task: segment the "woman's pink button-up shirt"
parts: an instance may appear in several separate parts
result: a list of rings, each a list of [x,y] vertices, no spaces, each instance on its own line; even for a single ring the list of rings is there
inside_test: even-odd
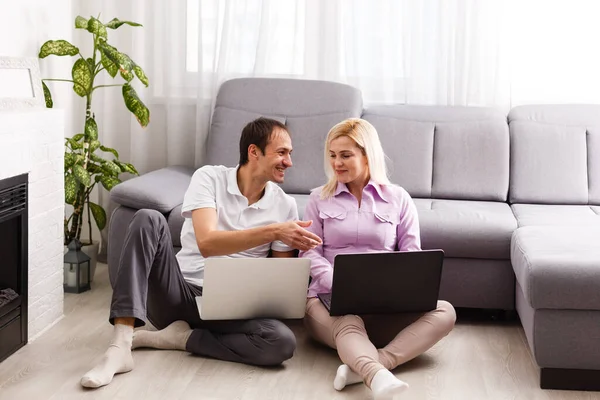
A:
[[[304,220],[313,220],[312,225],[307,229],[321,237],[324,243],[309,251],[302,251],[299,256],[311,259],[311,273],[312,281],[309,287],[308,297],[314,297],[319,293],[331,293],[333,274],[333,262],[335,255],[345,253],[396,251],[415,251],[421,249],[419,224],[416,208],[412,199],[406,190],[396,185],[379,185],[371,180],[364,189],[360,207],[355,197],[350,193],[345,184],[339,182],[333,196],[325,200],[320,198],[322,187],[315,189],[311,194],[304,215]]]

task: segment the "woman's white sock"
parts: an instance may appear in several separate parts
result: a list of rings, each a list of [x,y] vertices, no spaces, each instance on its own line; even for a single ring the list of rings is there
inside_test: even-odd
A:
[[[334,388],[340,392],[345,386],[362,382],[364,380],[356,373],[346,364],[343,364],[338,367],[335,379],[334,380]]]
[[[374,376],[371,383],[371,389],[375,400],[398,400],[400,394],[407,390],[410,387],[407,383],[395,377],[394,374],[386,369],[381,369]]]

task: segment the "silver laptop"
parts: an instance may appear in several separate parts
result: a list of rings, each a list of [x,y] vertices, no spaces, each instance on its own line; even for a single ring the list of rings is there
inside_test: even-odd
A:
[[[202,296],[195,297],[201,319],[206,320],[232,320],[262,318],[293,319],[304,318],[310,270],[310,260],[302,258],[207,258],[205,264],[203,290]]]

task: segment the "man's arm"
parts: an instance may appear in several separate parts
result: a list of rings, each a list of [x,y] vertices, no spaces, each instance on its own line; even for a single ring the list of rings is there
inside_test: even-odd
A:
[[[215,208],[200,208],[192,211],[192,221],[199,250],[204,257],[226,255],[239,252],[278,240],[282,241],[289,246],[301,250],[309,250],[322,242],[318,236],[302,228],[310,226],[310,222],[294,221],[266,225],[266,226],[237,231],[223,231],[217,230],[218,217]]]

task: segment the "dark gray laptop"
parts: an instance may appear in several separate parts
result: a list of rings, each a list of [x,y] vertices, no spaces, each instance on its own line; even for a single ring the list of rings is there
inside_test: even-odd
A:
[[[408,312],[427,312],[436,308],[438,299],[444,256],[443,250],[423,250],[421,251],[345,254],[337,255],[334,260],[334,269],[332,293],[318,294],[319,299],[329,311],[331,316],[338,316],[350,314],[388,314]]]

